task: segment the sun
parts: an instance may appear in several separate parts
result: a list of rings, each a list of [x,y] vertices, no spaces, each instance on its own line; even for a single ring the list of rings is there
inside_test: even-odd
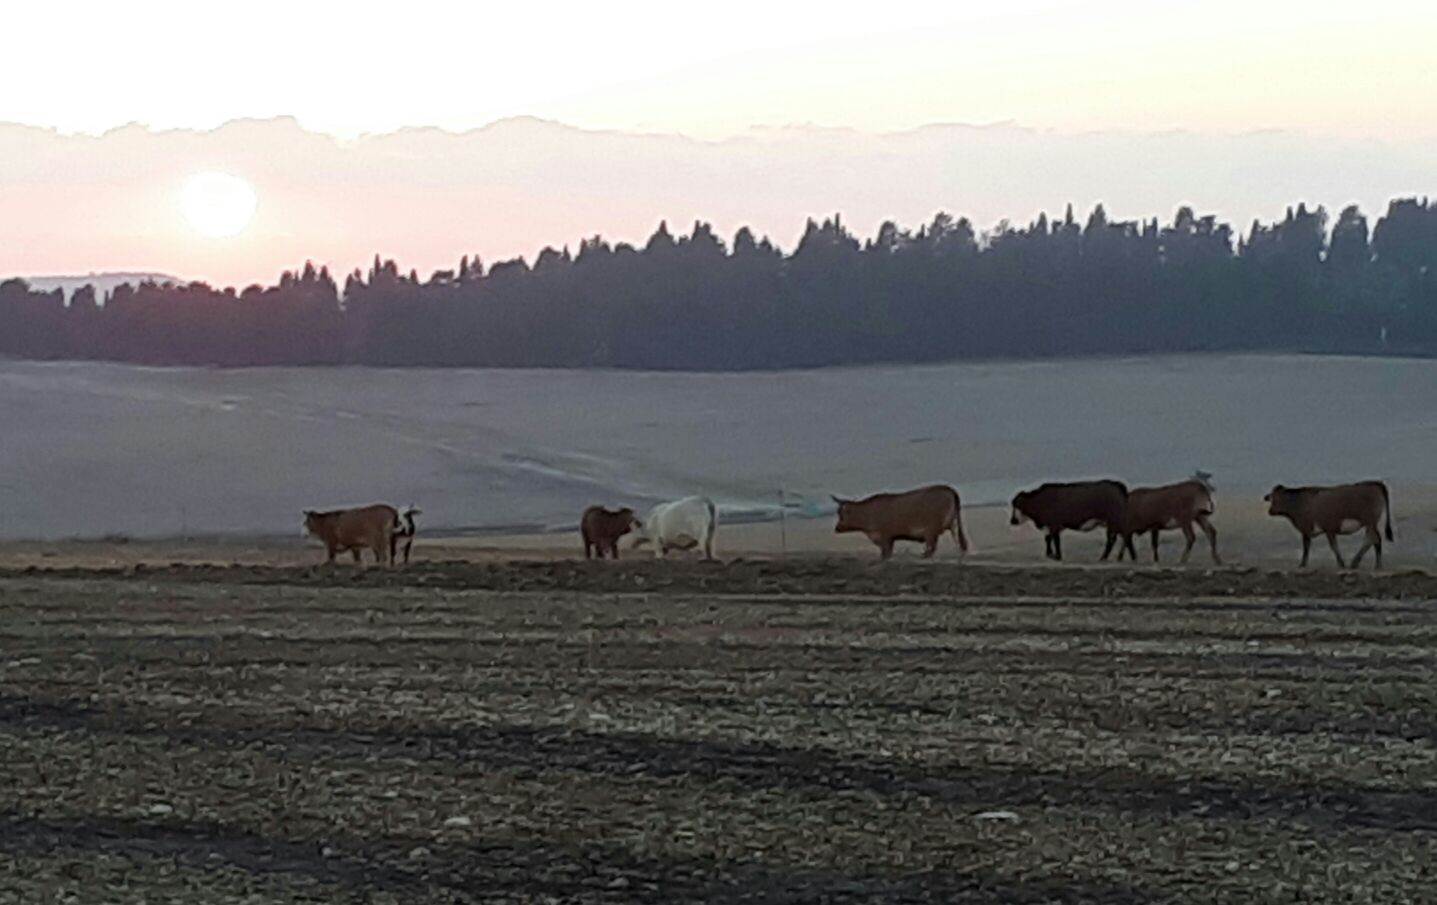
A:
[[[251,185],[243,179],[226,173],[210,171],[193,174],[185,180],[181,197],[181,209],[185,218],[193,229],[202,235],[213,238],[225,238],[235,236],[244,230],[252,220],[257,208],[257,196]]]

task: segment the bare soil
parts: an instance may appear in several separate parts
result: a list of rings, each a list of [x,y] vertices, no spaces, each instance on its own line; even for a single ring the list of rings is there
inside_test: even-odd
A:
[[[397,569],[182,565],[10,570],[0,575],[0,903],[513,902],[958,902],[1075,903],[1428,902],[1437,882],[1437,579],[1427,574],[1003,567],[818,558],[727,562],[439,562]]]

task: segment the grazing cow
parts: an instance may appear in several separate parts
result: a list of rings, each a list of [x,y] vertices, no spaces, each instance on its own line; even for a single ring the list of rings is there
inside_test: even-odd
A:
[[[580,527],[586,559],[590,559],[597,555],[601,560],[608,552],[616,561],[619,557],[618,541],[630,531],[641,530],[643,526],[633,509],[627,507],[617,510],[610,510],[602,506],[596,505],[587,508],[582,514]]]
[[[1010,524],[1017,526],[1028,520],[1045,532],[1045,556],[1059,562],[1062,558],[1060,535],[1063,530],[1089,531],[1101,525],[1106,528],[1107,540],[1101,559],[1106,561],[1121,536],[1128,492],[1124,484],[1113,479],[1068,483],[1046,483],[1035,489],[1021,492],[1013,497]],[[1135,557],[1130,541],[1126,540],[1127,548]]]
[[[891,558],[895,541],[902,540],[924,543],[923,558],[932,557],[942,533],[950,531],[961,551],[966,553],[969,546],[962,527],[960,498],[957,490],[945,485],[933,485],[901,493],[879,493],[857,501],[832,497],[838,506],[835,533],[862,532],[879,547],[881,559]]]
[[[717,510],[713,501],[705,497],[692,496],[675,501],[660,504],[654,507],[637,530],[637,536],[631,547],[636,548],[646,543],[655,544],[655,558],[665,557],[671,549],[688,550],[701,546],[705,560],[712,560],[714,537],[717,526]]]
[[[333,563],[338,552],[346,550],[351,552],[356,563],[361,562],[361,550],[367,548],[374,552],[376,562],[392,564],[393,537],[403,529],[399,512],[393,507],[382,503],[363,507],[323,512],[305,510],[304,532],[322,541],[326,548],[329,563]]]
[[[1263,498],[1269,505],[1269,515],[1287,518],[1300,533],[1302,540],[1302,555],[1300,566],[1305,567],[1308,563],[1312,538],[1319,534],[1325,535],[1340,568],[1346,568],[1337,541],[1338,536],[1364,531],[1365,539],[1352,561],[1351,566],[1356,569],[1369,547],[1375,550],[1375,569],[1381,568],[1383,534],[1378,531],[1379,522],[1385,520],[1385,536],[1388,541],[1395,540],[1391,525],[1389,492],[1384,482],[1374,480],[1335,486],[1290,488],[1279,485]]]
[[[417,508],[411,506],[399,515],[403,520],[404,524],[397,529],[390,542],[390,562],[395,563],[399,540],[404,538],[403,553],[403,563],[408,564],[410,560],[410,554],[416,532],[414,517],[423,513]]]
[[[1119,549],[1117,560],[1122,561],[1124,548],[1131,552],[1133,535],[1151,534],[1154,563],[1159,561],[1159,535],[1162,530],[1176,528],[1182,531],[1187,543],[1180,561],[1186,564],[1196,541],[1194,523],[1202,530],[1209,542],[1213,563],[1222,564],[1217,549],[1217,533],[1209,518],[1215,511],[1210,475],[1199,471],[1192,479],[1164,486],[1132,489],[1128,494],[1124,525],[1123,548]]]

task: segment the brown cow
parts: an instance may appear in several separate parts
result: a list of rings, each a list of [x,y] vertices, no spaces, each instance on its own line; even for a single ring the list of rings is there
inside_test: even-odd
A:
[[[1385,536],[1388,541],[1395,540],[1391,525],[1389,492],[1384,482],[1374,480],[1335,486],[1290,488],[1279,485],[1263,498],[1269,505],[1269,515],[1287,518],[1302,536],[1302,555],[1300,566],[1305,567],[1308,563],[1311,541],[1319,533],[1326,536],[1340,568],[1346,568],[1337,541],[1337,536],[1365,531],[1365,540],[1352,561],[1352,567],[1356,569],[1369,547],[1375,550],[1375,569],[1381,568],[1383,534],[1378,531],[1379,520],[1385,520]]]
[[[1062,558],[1060,535],[1063,530],[1089,531],[1101,525],[1106,529],[1106,543],[1101,559],[1105,562],[1122,535],[1128,489],[1123,483],[1113,480],[1098,480],[1066,483],[1046,483],[1035,489],[1021,492],[1013,497],[1010,524],[1016,526],[1028,520],[1045,532],[1045,556],[1059,562]],[[1125,545],[1136,560],[1130,538],[1126,538]]]
[[[1124,547],[1119,549],[1118,560],[1122,561],[1124,549],[1132,551],[1132,536],[1150,532],[1154,563],[1159,561],[1159,535],[1161,530],[1177,528],[1182,531],[1187,543],[1180,561],[1186,564],[1196,541],[1193,525],[1199,526],[1209,541],[1213,563],[1222,564],[1217,549],[1217,533],[1209,518],[1215,511],[1212,487],[1206,474],[1200,472],[1192,479],[1164,486],[1132,489],[1128,494],[1124,528]]]
[[[902,540],[924,543],[923,558],[932,557],[942,533],[950,530],[961,551],[966,553],[969,547],[962,525],[960,496],[956,490],[947,485],[932,485],[901,493],[880,493],[855,502],[833,497],[838,506],[835,533],[862,532],[879,547],[882,560],[890,559],[895,541]]]
[[[595,505],[588,508],[582,513],[580,529],[584,544],[585,558],[590,560],[595,555],[602,560],[607,551],[615,561],[619,558],[618,541],[630,531],[642,529],[642,524],[633,509],[627,507],[617,510],[609,510],[602,506]]]
[[[361,560],[361,550],[367,548],[374,552],[376,562],[392,564],[392,540],[402,529],[399,512],[391,505],[375,504],[363,507],[322,512],[305,510],[304,531],[324,543],[327,553],[327,562],[332,564],[339,552],[349,550],[357,564]]]

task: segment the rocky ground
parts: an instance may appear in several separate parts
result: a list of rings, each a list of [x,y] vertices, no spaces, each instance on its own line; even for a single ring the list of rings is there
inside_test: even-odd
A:
[[[398,571],[198,565],[0,574],[0,903],[514,902],[1425,902],[1437,891],[1437,578],[1423,574],[988,568],[810,558],[729,563],[433,562]]]

